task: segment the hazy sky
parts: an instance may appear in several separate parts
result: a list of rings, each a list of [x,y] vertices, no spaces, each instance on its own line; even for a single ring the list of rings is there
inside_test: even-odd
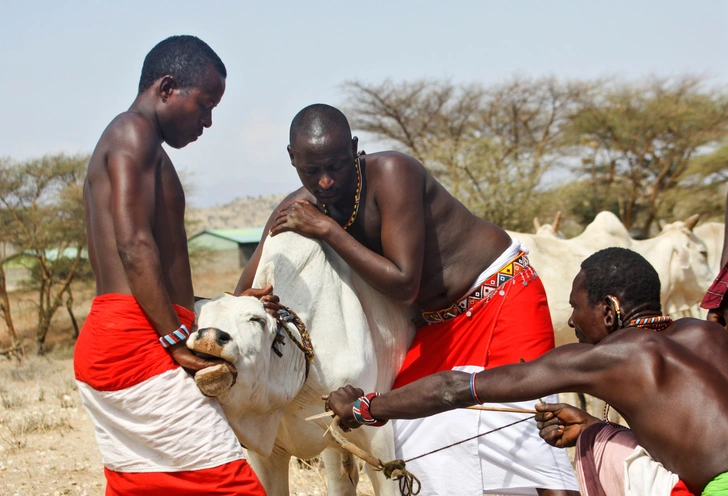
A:
[[[178,168],[190,173],[196,186],[189,199],[192,206],[209,206],[242,197],[291,191],[300,185],[285,151],[289,122],[302,107],[315,102],[344,105],[341,82],[354,79],[376,83],[388,78],[396,81],[444,77],[456,82],[501,83],[513,75],[575,77],[618,76],[629,80],[649,75],[679,75],[686,72],[699,73],[728,84],[728,1],[623,1],[601,2],[556,1],[373,1],[363,2],[305,1],[230,1],[118,2],[88,1],[44,2],[0,0],[0,89],[4,95],[0,123],[0,155],[23,159],[53,152],[90,152],[107,123],[133,102],[144,56],[156,43],[173,34],[193,34],[207,41],[228,67],[227,92],[213,116],[213,125],[197,143],[169,152]],[[364,137],[360,146],[373,153],[372,142]]]

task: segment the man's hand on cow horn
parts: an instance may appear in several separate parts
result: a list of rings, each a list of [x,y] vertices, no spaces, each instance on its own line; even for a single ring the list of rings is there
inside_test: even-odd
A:
[[[325,409],[333,411],[340,419],[340,425],[344,431],[357,428],[361,425],[353,416],[353,405],[356,400],[365,395],[364,390],[348,385],[331,392],[326,400]]]
[[[558,448],[575,447],[579,435],[588,427],[594,423],[599,422],[599,419],[590,415],[586,412],[570,405],[560,403],[556,404],[545,403],[534,406],[539,413],[535,416],[540,437],[547,443]]]
[[[273,285],[269,285],[262,289],[250,288],[242,292],[239,296],[250,296],[258,298],[263,304],[267,312],[276,317],[278,311],[284,307],[280,303],[279,297],[273,294]]]

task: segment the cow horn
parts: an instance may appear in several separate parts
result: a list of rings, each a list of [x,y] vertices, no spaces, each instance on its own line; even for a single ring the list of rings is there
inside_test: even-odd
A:
[[[552,226],[555,233],[558,233],[559,228],[562,217],[562,212],[558,211],[555,216]]]
[[[694,214],[685,220],[684,223],[687,228],[692,231],[696,225],[699,220],[700,216],[700,214]]]
[[[538,217],[534,217],[533,219],[533,223],[536,233],[540,229],[541,225],[539,221]]]

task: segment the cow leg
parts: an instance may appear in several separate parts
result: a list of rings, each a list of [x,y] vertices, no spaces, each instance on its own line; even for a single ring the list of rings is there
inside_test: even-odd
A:
[[[332,496],[356,496],[356,488],[359,477],[357,465],[353,455],[347,452],[340,452],[336,449],[328,448],[322,452],[322,457],[326,470],[328,490],[328,494]]]
[[[366,428],[367,439],[364,442],[365,449],[381,461],[386,462],[394,460],[396,457],[394,446],[394,435],[391,423],[388,423],[383,426],[376,428]],[[399,496],[400,494],[398,483],[386,478],[382,471],[377,471],[373,470],[367,465],[367,472],[371,480],[375,494],[379,496]],[[364,431],[364,429],[359,429],[359,431]]]
[[[251,451],[248,451],[248,458],[251,466],[265,489],[268,496],[289,496],[289,466],[291,456],[282,448],[276,443],[270,456],[266,457],[261,456]]]

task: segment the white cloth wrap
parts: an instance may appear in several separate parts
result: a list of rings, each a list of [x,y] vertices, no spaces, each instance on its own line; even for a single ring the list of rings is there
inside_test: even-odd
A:
[[[119,472],[171,472],[206,469],[244,458],[242,449],[217,401],[202,395],[194,381],[181,367],[157,375],[131,387],[114,391],[96,391],[87,384],[77,381],[84,405],[95,426],[95,432],[103,463],[108,469]]]

